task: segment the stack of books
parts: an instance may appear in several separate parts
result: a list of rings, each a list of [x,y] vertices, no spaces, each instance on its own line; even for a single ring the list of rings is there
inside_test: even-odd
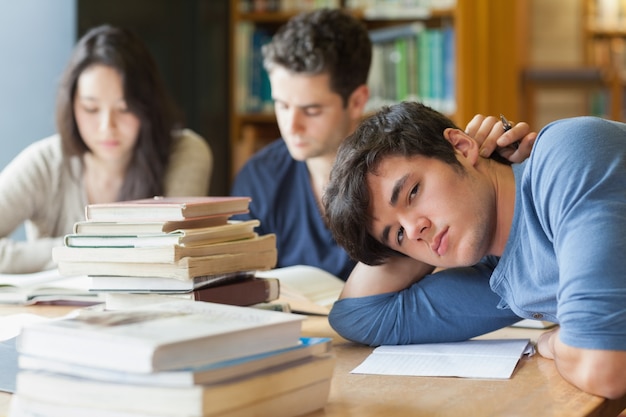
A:
[[[253,229],[260,224],[258,220],[242,221],[229,220],[232,215],[247,211],[250,199],[246,197],[203,197],[165,198],[161,197],[106,204],[93,204],[86,207],[86,220],[75,224],[74,233],[66,236],[64,246],[54,248],[52,254],[61,274],[71,276],[86,275],[91,278],[91,290],[106,294],[106,309],[118,309],[143,303],[162,302],[165,296],[245,306],[272,301],[279,297],[279,283],[278,279],[255,277],[256,272],[270,269],[275,265],[277,256],[275,234],[259,236]]]
[[[9,416],[77,417],[90,416],[125,417],[173,416],[190,417],[221,416],[297,416],[323,408],[327,401],[335,361],[329,338],[300,338],[301,322],[304,316],[229,305],[181,300],[120,311],[100,311],[84,309],[73,317],[36,323],[25,327],[17,341],[19,367],[15,392],[11,400]]]

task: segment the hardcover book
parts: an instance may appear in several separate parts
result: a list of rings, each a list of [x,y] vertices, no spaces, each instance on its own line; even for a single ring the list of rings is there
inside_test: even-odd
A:
[[[309,357],[330,355],[332,351],[332,342],[331,338],[305,337],[300,337],[300,343],[288,348],[223,361],[213,364],[169,371],[149,373],[138,373],[110,370],[81,366],[53,360],[30,356],[21,355],[18,359],[20,369],[49,372],[114,383],[143,385],[148,386],[189,387],[200,384],[213,384],[261,372],[282,364],[292,363]]]
[[[143,263],[174,263],[185,257],[198,257],[237,253],[250,253],[267,251],[276,248],[276,239],[273,233],[261,236],[255,235],[251,238],[242,239],[205,245],[191,246],[171,245],[148,247],[118,248],[100,247],[96,248],[59,246],[52,249],[52,256],[55,262],[71,262],[75,261],[88,262],[120,262]]]
[[[277,250],[275,248],[265,251],[246,253],[239,253],[192,257],[185,257],[173,263],[147,263],[125,262],[102,262],[62,261],[58,262],[58,269],[62,275],[91,275],[153,277],[172,278],[183,280],[189,280],[195,277],[206,275],[214,275],[242,271],[266,270],[275,266],[277,259]]]
[[[332,355],[311,357],[281,365],[246,376],[214,384],[196,385],[189,387],[169,387],[105,382],[96,380],[36,371],[20,371],[17,376],[16,391],[19,395],[48,402],[111,410],[200,417],[216,415],[235,409],[331,378],[335,361]]]
[[[74,317],[37,323],[24,327],[17,340],[18,353],[85,366],[119,371],[144,373],[213,364],[226,360],[296,346],[299,342],[303,316],[266,310],[186,300],[178,300],[121,311],[106,311],[78,310]]]
[[[254,228],[261,224],[258,220],[231,222],[225,225],[188,229],[180,229],[166,233],[127,235],[129,234],[115,235],[100,235],[70,234],[65,236],[64,241],[66,247],[81,247],[102,248],[113,247],[136,248],[174,245],[187,246],[199,246],[250,238],[255,236]]]
[[[171,221],[225,214],[233,214],[247,212],[250,201],[250,197],[218,196],[206,196],[202,197],[159,197],[110,203],[92,204],[85,206],[85,220],[112,221],[147,221],[162,220]]]
[[[149,277],[125,276],[87,276],[91,281],[90,290],[100,293],[111,291],[120,291],[138,293],[151,293],[168,292],[177,293],[186,292],[202,288],[206,286],[216,286],[239,281],[254,276],[255,271],[238,271],[229,273],[199,276],[184,280],[172,278],[166,278],[153,276]]]
[[[308,414],[325,406],[328,400],[331,382],[331,377],[322,380],[255,401],[239,407],[216,413],[200,413],[185,414],[186,417],[211,417],[215,416],[226,417],[293,417]],[[44,401],[31,397],[23,396],[18,393],[11,398],[9,417],[33,417],[37,416],[58,417],[180,417],[181,413],[169,413],[165,414],[161,412],[151,413],[144,411],[123,411],[82,406]]]
[[[111,291],[104,294],[105,310],[122,310],[138,306],[166,302],[175,299],[183,299],[241,306],[247,306],[272,301],[278,299],[280,287],[278,278],[259,278],[251,277],[238,281],[215,286],[206,286],[192,291],[184,292],[154,293],[144,294]]]
[[[79,221],[74,224],[73,233],[78,234],[107,235],[131,235],[155,233],[168,233],[180,229],[186,229],[215,226],[226,225],[231,214],[227,214],[172,221],[167,220],[146,222],[137,221],[133,222],[125,221]]]

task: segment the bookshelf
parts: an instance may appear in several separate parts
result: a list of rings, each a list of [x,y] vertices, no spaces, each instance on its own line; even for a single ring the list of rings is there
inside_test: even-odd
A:
[[[594,99],[590,113],[616,120],[624,120],[626,116],[623,109],[624,91],[626,80],[626,2],[622,0],[583,0],[583,20],[584,30],[583,34],[584,54],[587,65],[597,68],[602,74],[604,88],[600,92]]]
[[[260,2],[241,0],[230,0],[230,38],[231,42],[230,71],[230,119],[231,179],[251,155],[263,146],[280,136],[271,103],[246,105],[247,95],[241,79],[250,79],[254,58],[241,52],[250,48],[253,32],[262,32],[267,40],[283,23],[303,9],[287,8],[286,4],[316,4],[303,8],[307,10],[318,7],[341,7],[363,20],[370,30],[417,24],[428,30],[450,29],[454,45],[452,75],[454,86],[454,96],[442,110],[462,126],[476,113],[491,114],[504,114],[511,120],[520,120],[520,75],[526,53],[525,34],[527,15],[527,6],[525,0],[445,0],[415,1],[416,7],[406,6],[411,2],[403,2],[403,8],[396,10],[391,6],[396,2],[353,0],[329,0],[325,2]],[[265,6],[261,11],[255,9],[255,4]],[[262,84],[268,81],[256,80]]]

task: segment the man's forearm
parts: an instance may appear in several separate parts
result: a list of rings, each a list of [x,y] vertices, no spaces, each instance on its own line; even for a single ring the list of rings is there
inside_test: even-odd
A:
[[[582,390],[589,393],[612,399],[621,397],[626,394],[626,351],[601,350],[576,348],[565,344],[560,341],[558,329],[542,334],[538,341],[538,349],[540,354],[546,358],[553,359],[560,374],[568,381]]]
[[[361,297],[378,294],[400,291],[410,286],[432,272],[434,268],[431,266],[407,257],[397,257],[389,259],[385,264],[377,266],[370,266],[362,263],[358,263],[350,275],[345,286],[340,298],[355,297]]]

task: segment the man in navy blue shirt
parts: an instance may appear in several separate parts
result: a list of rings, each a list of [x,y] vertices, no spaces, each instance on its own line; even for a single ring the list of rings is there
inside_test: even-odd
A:
[[[339,147],[345,137],[352,133],[362,118],[369,95],[367,79],[371,61],[372,46],[367,29],[359,20],[338,9],[321,9],[303,13],[293,18],[277,32],[270,43],[263,48],[264,65],[269,75],[276,115],[282,138],[265,147],[250,159],[236,177],[231,194],[252,197],[249,214],[235,217],[241,219],[255,218],[260,220],[259,234],[273,233],[277,234],[278,268],[301,264],[319,267],[345,280],[355,265],[343,249],[337,245],[323,220],[323,208],[320,201]],[[493,117],[486,118],[478,114],[468,126],[468,132],[479,142],[484,142],[482,150],[490,155],[496,147],[496,138],[501,146],[523,139],[516,153],[502,153],[513,162],[528,158],[535,135],[522,122],[502,136],[502,125]]]

